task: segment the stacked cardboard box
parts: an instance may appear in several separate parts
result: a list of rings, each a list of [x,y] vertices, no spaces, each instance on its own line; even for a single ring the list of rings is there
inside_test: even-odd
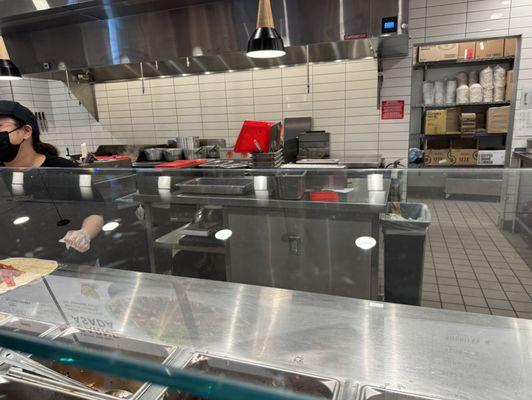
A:
[[[441,166],[450,165],[450,159],[449,155],[450,149],[448,140],[425,140],[424,157],[424,164],[428,166]]]
[[[490,107],[487,112],[487,133],[507,133],[509,128],[510,106],[504,106],[502,107]]]
[[[466,166],[477,165],[478,147],[478,142],[473,139],[456,139],[451,141],[450,160],[450,164],[456,166]]]
[[[427,135],[443,135],[446,133],[447,117],[447,110],[427,110],[425,114],[425,126],[424,133]]]
[[[474,135],[476,132],[476,114],[474,113],[461,113],[461,117],[460,119],[461,123],[460,130],[463,135]]]

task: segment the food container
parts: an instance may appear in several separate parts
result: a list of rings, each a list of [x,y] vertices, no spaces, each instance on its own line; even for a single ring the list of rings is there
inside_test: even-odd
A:
[[[163,149],[161,148],[148,148],[143,150],[144,153],[147,161],[158,161],[163,160]]]
[[[183,149],[179,148],[171,148],[169,149],[164,149],[163,153],[164,155],[164,159],[167,161],[172,161],[179,160],[183,159]]]
[[[276,177],[276,192],[279,199],[292,200],[300,200],[304,196],[305,190],[305,183],[306,171],[284,171],[279,173]]]
[[[196,353],[184,366],[185,370],[197,371],[219,377],[238,380],[249,384],[253,384],[268,388],[290,391],[300,394],[314,397],[318,399],[333,400],[340,397],[340,382],[336,379],[292,371],[255,363],[211,355]],[[171,390],[164,397],[169,400],[188,400],[197,398],[184,393]]]

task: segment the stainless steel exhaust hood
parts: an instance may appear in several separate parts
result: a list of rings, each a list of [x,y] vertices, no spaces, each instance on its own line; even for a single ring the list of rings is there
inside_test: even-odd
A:
[[[278,59],[264,60],[249,59],[245,54],[248,39],[255,26],[258,2],[253,0],[20,0],[0,0],[0,28],[12,58],[23,74],[33,76],[66,81],[66,76],[78,86],[106,81],[257,68],[263,68],[340,59],[356,59],[368,57],[404,55],[408,53],[408,37],[407,32],[408,0],[271,0],[275,22],[287,48],[287,55]]]

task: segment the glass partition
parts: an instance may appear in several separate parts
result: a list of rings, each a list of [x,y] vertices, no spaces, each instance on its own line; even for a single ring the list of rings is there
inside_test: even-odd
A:
[[[0,265],[2,276],[0,287],[0,368],[6,381],[0,384],[0,395],[8,398],[133,398],[138,399],[247,398],[412,399],[421,398],[458,399],[503,398],[509,389],[515,399],[530,398],[532,298],[532,169],[382,169],[232,170],[195,168],[182,170],[64,169],[13,170],[0,168]]]

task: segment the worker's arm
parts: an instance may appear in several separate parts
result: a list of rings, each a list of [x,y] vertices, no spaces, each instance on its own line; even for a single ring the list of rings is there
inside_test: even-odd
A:
[[[82,224],[81,229],[74,231],[69,231],[63,239],[68,249],[71,247],[80,252],[87,252],[90,248],[90,243],[100,232],[104,223],[103,217],[97,214],[86,217]]]

